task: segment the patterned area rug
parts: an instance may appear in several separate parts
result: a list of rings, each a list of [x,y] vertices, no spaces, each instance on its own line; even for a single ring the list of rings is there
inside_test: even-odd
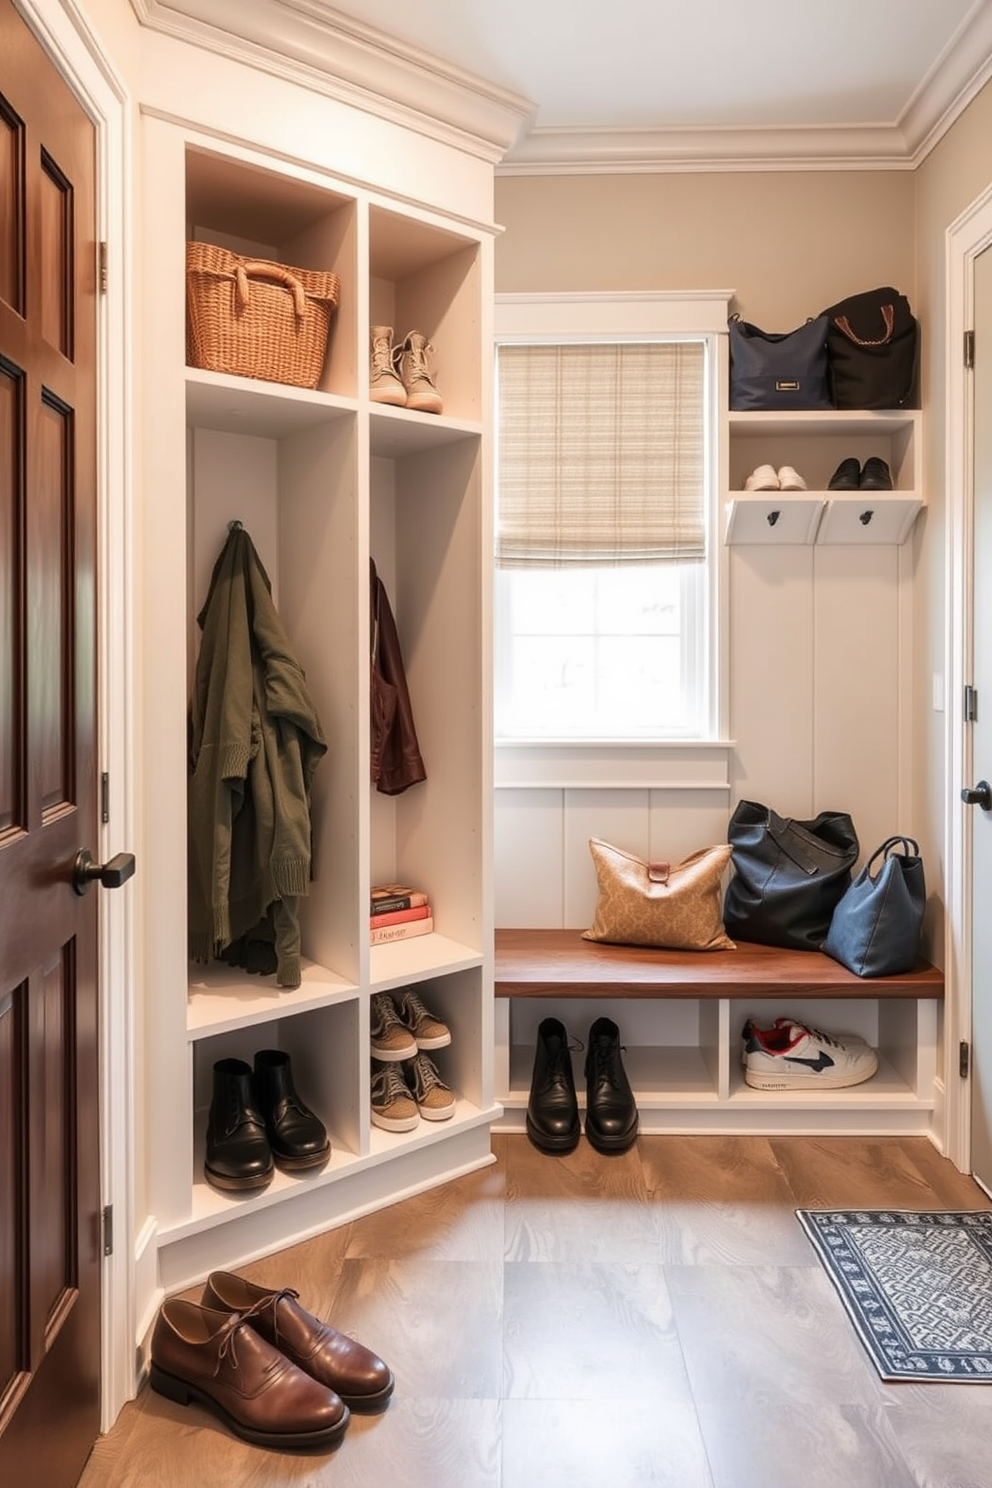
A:
[[[958,1212],[839,1211],[796,1210],[797,1216],[838,1292],[880,1376],[886,1380],[992,1383],[992,1211]]]

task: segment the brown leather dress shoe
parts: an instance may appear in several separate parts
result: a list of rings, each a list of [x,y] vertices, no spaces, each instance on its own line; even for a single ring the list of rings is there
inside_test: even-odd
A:
[[[299,1368],[238,1315],[209,1309],[184,1300],[170,1299],[162,1304],[152,1332],[150,1384],[155,1391],[185,1406],[194,1400],[219,1417],[237,1436],[256,1444],[281,1448],[334,1446],[348,1424],[350,1413],[338,1394]]]
[[[266,1289],[231,1273],[217,1271],[209,1275],[202,1298],[205,1307],[239,1314],[266,1340],[280,1349],[294,1364],[335,1393],[353,1410],[373,1410],[383,1405],[393,1392],[394,1378],[388,1366],[366,1347],[305,1311],[298,1303],[298,1293],[290,1289]]]

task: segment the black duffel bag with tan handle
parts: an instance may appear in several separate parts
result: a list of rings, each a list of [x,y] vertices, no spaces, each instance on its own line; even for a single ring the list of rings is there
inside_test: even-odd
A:
[[[827,338],[828,373],[834,406],[841,409],[905,409],[919,407],[920,328],[905,295],[888,285],[848,297],[822,312],[828,319]]]

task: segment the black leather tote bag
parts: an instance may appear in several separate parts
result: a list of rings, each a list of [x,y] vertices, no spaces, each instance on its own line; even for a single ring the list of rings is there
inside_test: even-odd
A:
[[[816,950],[823,945],[837,904],[850,883],[852,870],[860,849],[851,815],[839,812],[822,812],[809,822],[780,817],[774,810],[755,802],[740,801],[727,827],[734,871],[725,893],[724,922],[730,938],[795,949]]]
[[[730,409],[735,411],[780,410],[825,410],[832,407],[828,378],[827,317],[822,316],[786,333],[766,332],[734,315],[728,322],[730,357]]]
[[[881,844],[849,886],[836,907],[822,950],[860,977],[882,977],[911,971],[918,957],[926,899],[924,867],[916,840],[894,835]]]
[[[827,346],[830,385],[834,406],[844,409],[895,409],[919,407],[918,379],[920,350],[920,328],[906,297],[889,285],[848,297],[822,312],[828,319]]]

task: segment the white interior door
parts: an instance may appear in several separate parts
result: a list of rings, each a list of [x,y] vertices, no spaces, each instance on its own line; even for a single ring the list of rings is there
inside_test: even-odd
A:
[[[973,489],[974,495],[973,678],[978,697],[977,715],[972,732],[972,778],[969,795],[980,797],[971,803],[971,884],[973,939],[972,1000],[971,1166],[975,1177],[992,1194],[992,905],[992,792],[987,784],[992,781],[992,539],[992,250],[990,246],[974,260],[974,309],[975,351],[973,384]]]

